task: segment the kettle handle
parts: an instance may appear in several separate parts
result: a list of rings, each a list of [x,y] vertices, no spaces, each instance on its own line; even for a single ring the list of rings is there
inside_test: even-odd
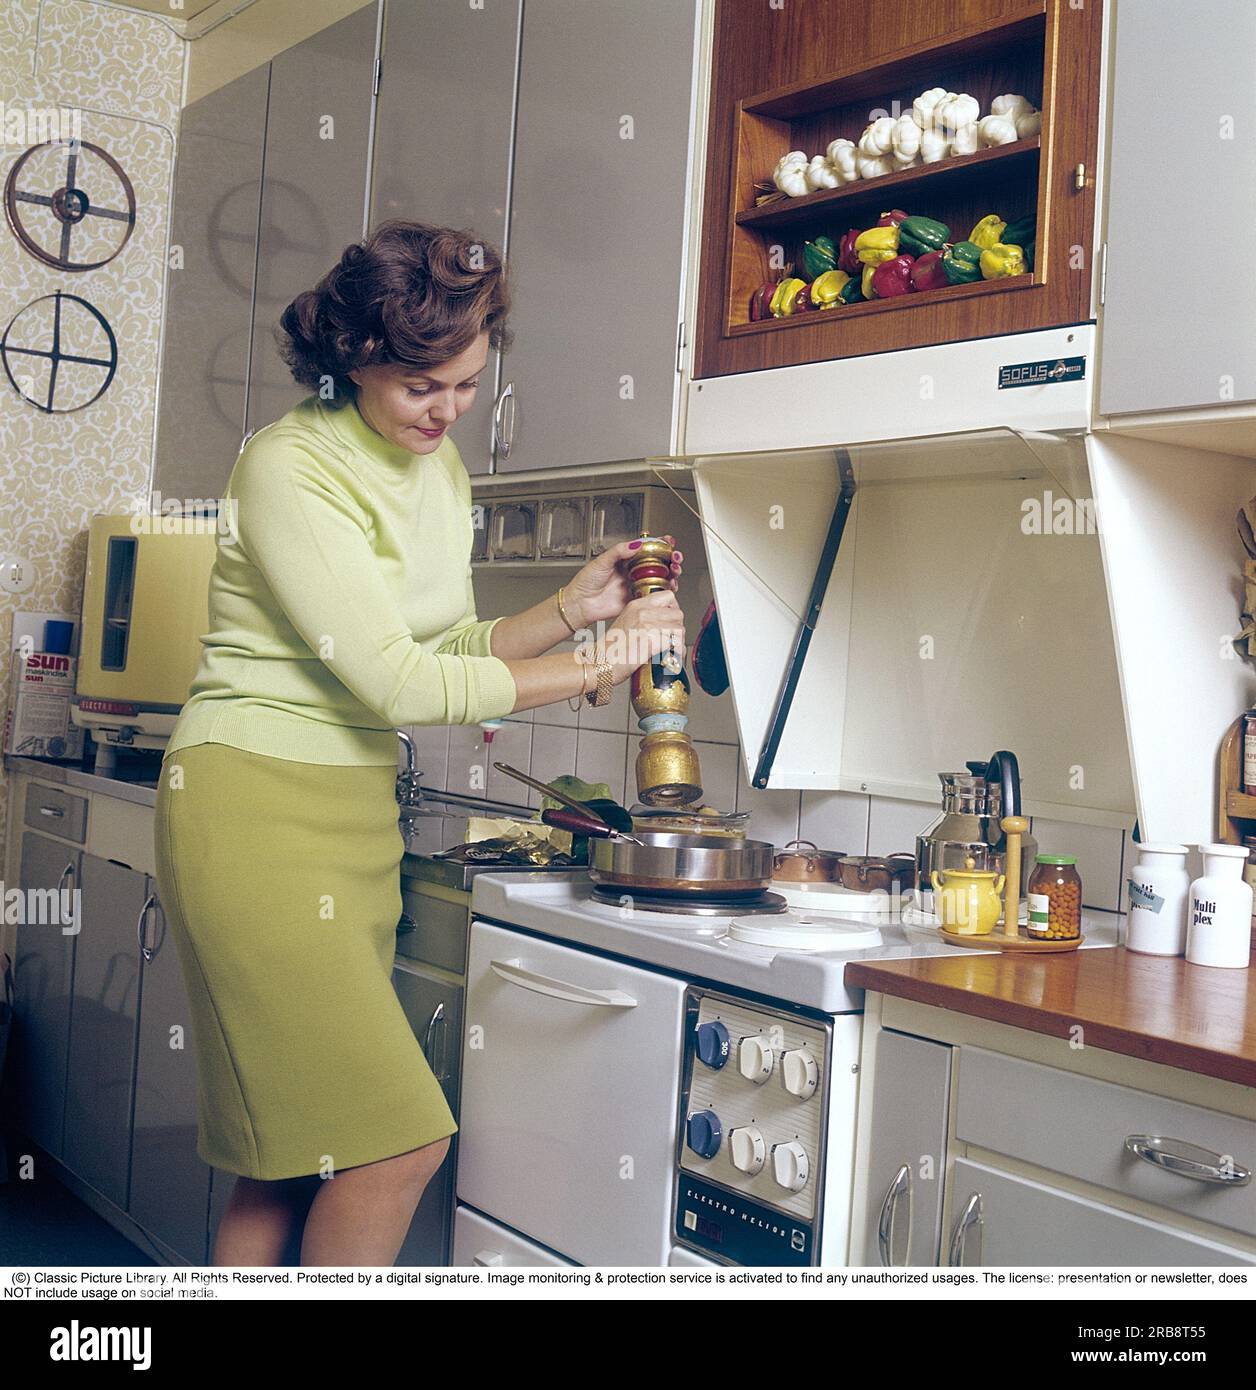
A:
[[[1021,816],[1020,799],[1021,790],[1018,761],[1015,754],[1007,750],[1001,750],[994,753],[989,761],[986,771],[986,782],[999,781],[1001,788],[1001,817]]]

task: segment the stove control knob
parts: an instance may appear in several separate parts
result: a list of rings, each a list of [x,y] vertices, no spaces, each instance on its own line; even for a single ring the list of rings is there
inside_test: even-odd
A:
[[[714,1021],[700,1024],[697,1029],[697,1053],[699,1060],[711,1069],[720,1070],[727,1064],[731,1049],[731,1039],[727,1028],[722,1022]]]
[[[796,1141],[774,1145],[772,1152],[773,1175],[777,1184],[788,1191],[794,1192],[802,1190],[808,1182],[810,1171],[810,1163],[807,1153],[801,1144]]]
[[[752,1126],[746,1126],[731,1130],[729,1138],[733,1167],[753,1177],[761,1172],[765,1164],[767,1151],[765,1141],[761,1132]]]
[[[815,1057],[808,1048],[800,1048],[784,1053],[782,1060],[783,1082],[788,1093],[802,1100],[810,1099],[817,1091],[819,1076],[819,1068]]]
[[[717,1115],[711,1109],[693,1113],[688,1119],[686,1128],[687,1142],[690,1149],[703,1159],[713,1159],[720,1150],[723,1136],[722,1125]]]
[[[773,1051],[769,1037],[760,1035],[741,1039],[739,1050],[739,1071],[744,1078],[756,1084],[762,1084],[772,1075],[775,1060]]]

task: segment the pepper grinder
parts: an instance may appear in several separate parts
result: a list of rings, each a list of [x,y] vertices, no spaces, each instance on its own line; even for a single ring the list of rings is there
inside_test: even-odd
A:
[[[631,701],[642,735],[636,762],[637,799],[648,806],[680,806],[694,803],[703,796],[698,755],[687,729],[690,686],[683,664],[672,651],[640,666],[631,676]],[[640,547],[628,562],[628,576],[635,599],[668,588],[671,578],[672,544],[661,538],[642,535]]]
[[[1022,850],[1021,837],[1029,831],[1030,823],[1027,818],[1016,815],[1009,815],[1001,819],[1000,826],[1006,837],[1004,929],[1002,934],[1009,938],[1019,938],[1019,918]]]

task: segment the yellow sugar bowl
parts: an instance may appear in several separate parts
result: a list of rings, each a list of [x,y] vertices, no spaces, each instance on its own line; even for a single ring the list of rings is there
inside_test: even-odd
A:
[[[1005,883],[1004,876],[993,871],[976,870],[974,858],[968,857],[963,869],[952,868],[930,874],[934,891],[936,912],[944,929],[962,935],[987,935],[993,932],[1002,909],[1002,894]]]

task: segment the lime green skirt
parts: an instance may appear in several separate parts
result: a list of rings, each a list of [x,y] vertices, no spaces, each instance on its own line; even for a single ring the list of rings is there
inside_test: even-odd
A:
[[[399,871],[403,851],[391,767],[310,765],[213,743],[181,748],[166,756],[156,802],[157,883],[186,983],[198,1074],[198,1153],[207,1163],[238,1174],[269,1180],[339,1171],[419,1148],[455,1132],[457,1125],[394,992],[391,977],[397,924],[401,910]]]

